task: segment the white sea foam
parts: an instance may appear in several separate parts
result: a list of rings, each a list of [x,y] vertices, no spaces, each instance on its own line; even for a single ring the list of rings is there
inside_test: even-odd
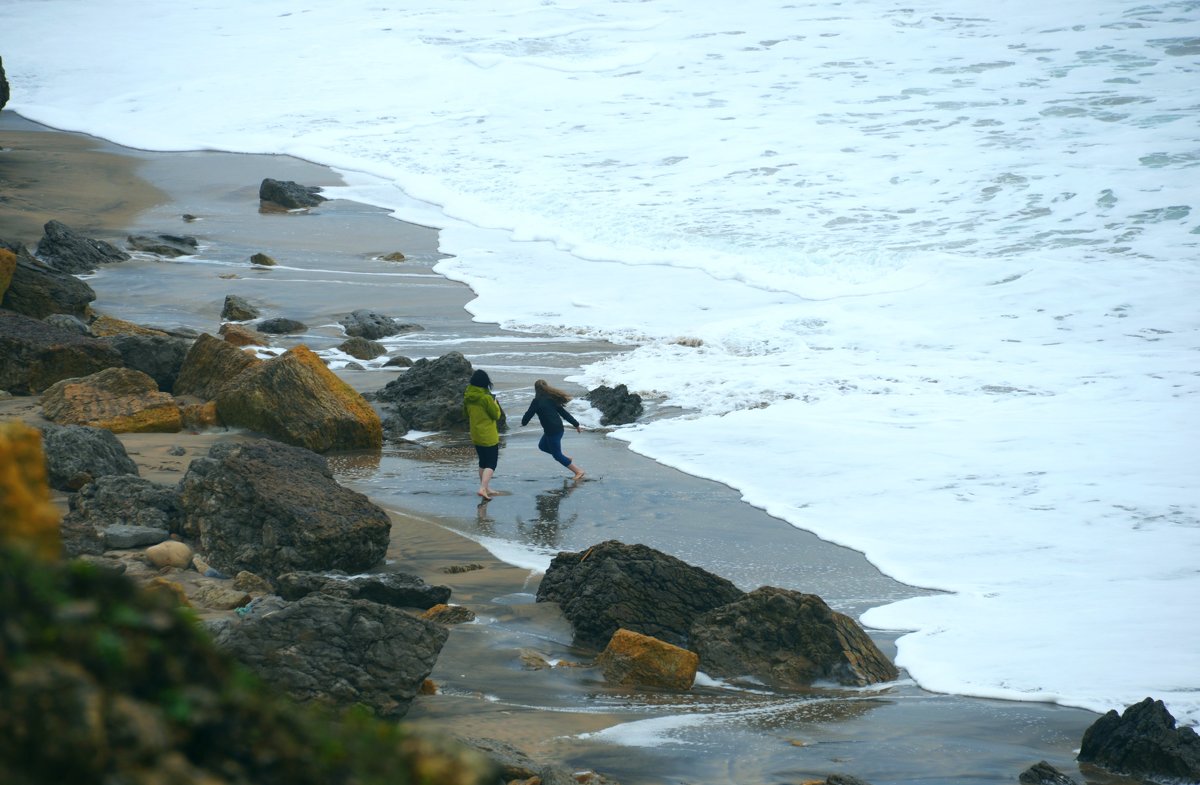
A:
[[[624,383],[688,414],[619,432],[639,453],[740,489],[749,503],[864,553],[891,576],[949,592],[871,610],[865,623],[912,632],[898,639],[899,662],[928,689],[1108,709],[1157,696],[1185,723],[1200,723],[1200,497],[1199,332],[1200,220],[1197,203],[1200,9],[1193,3],[1109,0],[1015,1],[1003,5],[755,0],[734,4],[592,0],[384,6],[357,0],[298,7],[289,0],[152,5],[132,0],[9,0],[0,6],[12,108],[34,120],[150,149],[210,149],[293,154],[343,170],[348,186],[334,190],[442,230],[440,272],[473,287],[473,315],[508,327],[629,342],[640,347],[582,369],[579,383]],[[546,554],[495,552],[537,570]]]

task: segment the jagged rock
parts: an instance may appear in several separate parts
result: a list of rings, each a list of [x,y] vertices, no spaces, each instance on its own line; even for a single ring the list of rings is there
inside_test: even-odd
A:
[[[305,346],[299,345],[277,357],[248,368],[224,385],[214,398],[219,419],[227,425],[254,430],[285,442],[320,452],[335,450],[375,449],[382,446],[382,425],[378,414],[361,395],[326,367],[319,357]]]
[[[428,431],[466,431],[469,425],[463,406],[463,395],[474,369],[469,361],[460,352],[450,352],[434,360],[420,359],[412,367],[375,393],[375,400],[392,404],[392,412],[399,421],[392,426],[391,433],[401,435],[409,429]]]
[[[402,573],[384,573],[372,575],[348,577],[343,574],[318,573],[298,571],[281,575],[277,579],[277,593],[286,600],[296,600],[313,593],[325,593],[352,599],[363,599],[395,607],[427,609],[445,603],[451,595],[451,588],[444,586],[430,585],[418,576]]]
[[[390,336],[423,330],[420,325],[402,322],[398,319],[365,309],[355,311],[338,321],[344,328],[347,336],[364,338],[371,341]]]
[[[244,443],[219,443],[211,448],[207,457],[194,458],[179,485],[184,519],[182,531],[220,571],[231,576],[244,569],[270,579],[288,572],[342,570],[356,573],[376,566],[386,553],[391,525],[387,514],[363,495],[340,486],[333,478],[325,459],[312,451],[267,440]]]
[[[1019,775],[1019,784],[1024,785],[1078,785],[1074,779],[1064,774],[1044,760],[1027,769]]]
[[[182,517],[178,493],[174,487],[155,483],[132,474],[115,474],[98,477],[69,498],[69,510],[62,520],[64,551],[71,556],[88,553],[99,554],[109,547],[105,532],[112,527],[123,526],[161,530],[165,536],[180,529]]]
[[[121,336],[151,336],[165,338],[169,336],[167,332],[105,315],[98,315],[88,324],[89,331],[93,336],[111,338]]]
[[[116,433],[172,433],[181,430],[182,422],[179,406],[169,393],[160,392],[154,380],[142,372],[124,368],[109,368],[85,377],[62,380],[50,386],[42,395],[43,415],[51,421],[60,424],[89,425],[110,430]]]
[[[840,683],[857,686],[893,680],[899,676],[896,668],[880,651],[855,621],[832,610],[819,596],[772,587],[762,587],[730,603],[714,609],[699,617],[691,627],[690,647],[699,654],[703,670],[711,675],[730,677],[751,676],[770,686],[794,689],[810,686],[814,680],[834,680]]]
[[[601,420],[601,425],[618,425],[631,423],[637,420],[643,413],[642,400],[640,396],[629,392],[624,384],[620,384],[613,388],[602,386],[591,390],[586,396],[587,400],[602,413]]]
[[[255,346],[270,346],[270,339],[264,334],[236,323],[223,323],[219,329],[219,334],[224,341],[236,347]]]
[[[44,226],[44,235],[39,242],[35,254],[52,267],[64,273],[76,275],[94,272],[101,265],[127,261],[131,256],[107,242],[86,237],[57,220],[50,220]]]
[[[163,335],[135,335],[116,335],[108,340],[121,354],[125,367],[141,371],[154,379],[160,391],[168,392],[172,391],[191,345],[190,341]]]
[[[280,181],[265,177],[260,184],[259,199],[290,209],[296,209],[316,206],[328,199],[320,195],[320,188],[315,186],[304,186],[292,181]]]
[[[237,377],[244,371],[259,364],[261,360],[229,343],[205,333],[195,340],[190,347],[178,374],[173,390],[175,395],[192,395],[207,401],[214,399],[221,388]]]
[[[37,259],[21,244],[0,240],[0,247],[13,252],[16,258],[16,264],[7,288],[0,303],[0,307],[37,319],[43,318],[54,313],[65,313],[81,318],[85,317],[90,303],[96,299],[95,293],[89,285],[74,276],[55,269]]]
[[[16,269],[17,261],[16,254],[7,248],[0,247],[0,301],[3,300]]]
[[[1092,763],[1114,772],[1143,778],[1179,780],[1190,782],[1200,781],[1200,735],[1191,727],[1177,728],[1175,719],[1161,701],[1148,697],[1139,703],[1127,707],[1121,715],[1111,709],[1085,731],[1077,759],[1082,762]]]
[[[83,425],[72,425],[60,426],[48,424],[41,427],[49,482],[52,488],[65,491],[75,491],[97,478],[110,475],[139,475],[137,464],[128,455],[124,446],[112,431]]]
[[[741,598],[745,594],[728,580],[644,545],[627,545],[610,539],[581,552],[561,552],[554,557],[539,586],[536,600],[557,602],[566,618],[572,623],[576,642],[599,649],[603,648],[616,630],[623,628],[687,648],[689,631],[696,619],[706,612]]]
[[[300,701],[314,701],[339,706],[362,704],[391,719],[403,716],[433,667],[448,634],[444,628],[394,608],[363,600],[351,600],[317,593],[268,613],[260,613],[255,605],[236,622],[226,625],[216,634],[216,644],[255,671],[266,682],[284,690]]]
[[[0,355],[4,360],[0,365],[0,388],[18,394],[38,393],[65,379],[87,376],[102,370],[122,366],[123,362],[119,353],[105,342],[53,327],[36,319],[9,311],[0,310]]]
[[[377,342],[358,337],[352,337],[340,344],[337,349],[351,356],[364,361],[371,360],[387,353],[386,347]]]
[[[157,235],[129,235],[127,240],[129,247],[135,250],[170,258],[196,254],[198,249],[198,242],[195,237],[164,234]]]
[[[451,605],[441,603],[428,608],[420,617],[444,625],[451,625],[471,622],[476,619],[476,614],[465,606]]]
[[[612,636],[603,652],[598,656],[596,661],[607,681],[611,683],[639,687],[689,690],[695,679],[699,659],[695,653],[654,638],[624,629],[618,629]]]
[[[220,319],[234,321],[246,321],[257,318],[260,314],[259,309],[241,296],[230,294],[225,297]]]
[[[260,332],[268,334],[285,334],[304,333],[308,328],[305,324],[296,320],[280,317],[259,321],[255,328]]]

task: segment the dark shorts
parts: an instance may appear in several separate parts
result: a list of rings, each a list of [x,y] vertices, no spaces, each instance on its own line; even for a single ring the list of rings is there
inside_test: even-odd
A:
[[[478,465],[480,469],[491,469],[495,471],[498,465],[499,445],[484,446],[475,445],[478,458]]]

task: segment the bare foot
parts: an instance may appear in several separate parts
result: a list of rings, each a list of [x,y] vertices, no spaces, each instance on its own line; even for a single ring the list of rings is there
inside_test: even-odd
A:
[[[573,480],[577,481],[582,479],[585,475],[585,471],[579,470],[573,475]]]
[[[481,497],[486,501],[490,501],[493,497],[489,493],[482,489],[477,491],[477,495]]]

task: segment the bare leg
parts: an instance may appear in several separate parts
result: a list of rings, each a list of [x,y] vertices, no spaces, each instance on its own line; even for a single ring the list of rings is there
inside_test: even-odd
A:
[[[489,468],[481,468],[479,472],[480,476],[481,484],[477,494],[485,499],[492,499],[492,494],[489,485],[490,480],[494,473],[494,470]]]

